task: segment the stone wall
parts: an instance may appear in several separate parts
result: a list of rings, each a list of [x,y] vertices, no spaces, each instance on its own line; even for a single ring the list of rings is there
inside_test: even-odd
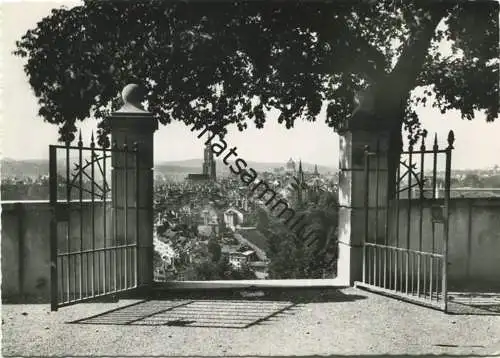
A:
[[[48,201],[23,201],[21,202],[2,202],[1,225],[2,287],[2,299],[13,302],[50,302],[50,224],[52,212]],[[81,208],[78,203],[72,204],[76,210],[71,211],[70,241],[68,241],[66,233],[66,221],[58,224],[59,251],[74,251],[83,248],[90,248],[93,243],[97,247],[101,247],[104,242],[103,238],[104,226],[103,218],[106,217],[107,240],[109,245],[112,237],[112,209],[108,202],[106,210],[107,214],[103,215],[104,206],[102,202],[94,202],[94,225],[96,233],[94,243],[90,241],[92,226],[92,202],[83,202]],[[80,241],[81,233],[84,238],[83,245]]]
[[[2,202],[1,226],[2,284],[2,299],[13,302],[50,302],[50,227],[51,211],[48,201],[30,202]],[[450,200],[449,267],[449,283],[469,285],[484,282],[491,284],[500,283],[500,198],[462,198]],[[429,250],[432,236],[431,205],[442,205],[443,201],[424,202],[422,213],[422,230],[423,250]],[[419,244],[420,218],[420,208],[413,199],[410,209],[410,248],[417,249]],[[400,200],[399,240],[407,240],[408,200]],[[83,230],[85,237],[89,237],[91,210],[91,203],[83,203],[81,211],[84,225]],[[79,248],[80,221],[75,216],[72,220],[70,247]],[[103,227],[103,203],[94,203],[95,227]],[[112,237],[112,221],[111,208],[109,203],[106,210],[108,238]],[[64,223],[60,223],[59,247],[64,248],[66,238]],[[435,224],[435,245],[443,245],[439,240],[443,224]],[[102,236],[96,235],[96,243],[99,246],[103,244]],[[80,215],[80,211],[75,211],[73,215]],[[89,243],[85,242],[83,247],[88,247]]]
[[[449,203],[448,278],[451,286],[475,286],[482,283],[488,285],[500,284],[500,198],[452,198]],[[408,222],[410,236],[410,248],[418,251],[420,234],[420,217],[422,217],[422,251],[431,251],[433,233],[434,231],[434,252],[442,252],[443,223],[435,223],[433,228],[431,217],[432,207],[445,204],[443,200],[423,200],[421,216],[419,200],[399,200],[399,246],[406,247],[406,241],[408,237]],[[392,227],[391,244],[395,244],[395,228]],[[408,221],[408,208],[410,215],[410,220]]]

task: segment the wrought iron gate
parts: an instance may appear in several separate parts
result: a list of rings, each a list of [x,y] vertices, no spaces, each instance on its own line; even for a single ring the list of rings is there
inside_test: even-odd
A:
[[[137,287],[138,243],[138,200],[138,151],[136,147],[128,148],[126,144],[120,149],[115,142],[111,148],[97,148],[92,134],[90,146],[84,147],[80,133],[77,145],[53,145],[49,146],[50,158],[49,180],[50,184],[50,203],[53,215],[50,223],[51,245],[51,309],[56,310],[60,307],[104,296],[132,290]],[[121,171],[125,170],[125,175],[116,175]]]
[[[451,155],[454,141],[454,133],[449,131],[447,148],[439,148],[436,135],[432,149],[426,149],[424,135],[419,149],[414,149],[414,144],[410,143],[408,150],[402,152],[396,175],[396,186],[391,188],[388,167],[378,147],[373,152],[367,147],[365,153],[365,185],[363,263],[363,273],[362,282],[357,282],[356,286],[412,302],[441,309],[447,311],[447,299],[448,211],[450,192]],[[431,170],[425,171],[426,164],[430,164]]]

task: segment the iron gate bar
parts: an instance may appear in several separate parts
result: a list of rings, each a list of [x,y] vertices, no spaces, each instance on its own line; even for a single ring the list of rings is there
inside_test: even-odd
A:
[[[360,282],[356,282],[356,287],[367,290],[374,293],[378,293],[394,298],[413,303],[426,307],[434,309],[438,309],[446,312],[446,305],[441,301],[435,301],[402,292],[398,292],[393,290],[366,283]]]
[[[368,242],[368,232],[366,229],[368,226],[369,220],[368,222],[369,206],[369,191],[365,189],[364,198],[364,223],[365,227],[364,238],[364,243]],[[369,156],[372,155],[369,151],[369,147],[365,146],[364,150],[365,156],[364,155],[365,162],[364,160],[365,180],[365,188],[368,188],[369,184]],[[366,266],[367,264],[365,259],[363,259],[362,278],[363,282],[366,282]],[[363,258],[367,257],[366,256],[367,246],[363,244]]]
[[[80,252],[83,251],[83,205],[82,207],[83,193],[82,189],[83,187],[83,176],[80,170],[79,177],[79,200],[80,208],[79,212],[80,216]],[[83,275],[83,267],[82,254],[80,253],[79,258],[80,263],[79,268],[80,268],[79,283],[79,287],[80,299],[84,298],[83,297],[83,289],[82,285]],[[82,168],[82,150],[79,150],[79,167]],[[83,145],[81,133],[80,130],[79,137],[78,146],[80,149]],[[75,270],[75,282],[76,280],[77,269]],[[76,265],[76,261],[77,257],[75,255],[75,267]]]
[[[420,149],[421,154],[420,157],[420,180],[421,186],[419,189],[419,247],[418,245],[419,251],[422,251],[423,222],[423,208],[424,200],[423,202],[424,196],[424,178],[425,156],[425,151],[426,149],[425,144],[425,140],[427,136],[427,132],[425,131],[423,132]],[[417,254],[417,296],[420,297],[420,283],[421,261],[421,257]]]
[[[400,181],[398,180],[396,186],[397,189],[395,199],[394,197],[396,207],[395,211],[396,217],[396,245],[399,246],[400,242],[400,234],[399,236],[400,228],[399,202],[400,186]],[[403,274],[401,269],[402,265],[401,258],[398,251],[396,251],[396,262],[397,266],[396,271],[396,284],[395,286],[397,290],[398,284],[398,277],[397,273],[399,272],[399,283],[402,291],[402,280]],[[400,166],[397,167],[397,173],[396,175],[399,179],[401,173]]]
[[[436,258],[443,258],[444,256],[443,254],[433,253],[411,249],[409,249],[398,247],[373,243],[368,242],[366,245],[368,247],[377,247],[396,251],[405,252],[409,252],[415,254],[419,254],[419,255],[431,257]]]
[[[450,131],[447,138],[448,144],[446,157],[445,180],[445,191],[444,202],[445,200],[444,209],[444,214],[445,218],[443,230],[444,230],[444,243],[443,253],[446,259],[447,257],[448,253],[449,225],[449,203],[450,197],[451,175],[451,159],[454,141],[454,133]],[[448,264],[447,259],[443,263],[443,273],[442,282],[443,288],[445,311],[447,310],[447,305],[448,279],[447,275],[448,271]]]
[[[412,163],[413,145],[410,140],[409,151],[409,171],[410,175],[408,175],[408,201],[407,220],[406,235],[407,233],[406,244],[406,250],[410,249],[410,240],[411,218],[411,181],[412,177],[411,173]],[[406,262],[406,266],[405,289],[407,295],[408,293],[409,268],[409,255],[407,250],[405,254]]]
[[[433,264],[434,262],[431,257],[430,259],[429,257],[430,263],[430,294],[431,300],[434,292],[433,288],[434,289],[433,285],[434,277],[435,274],[433,270]]]
[[[428,275],[427,268],[427,257],[425,257],[423,268],[424,274],[423,272],[424,277],[423,284],[423,296],[426,297],[427,293],[427,273]]]
[[[392,189],[389,185],[390,182],[388,173],[387,171],[386,178],[386,183],[385,208],[386,215],[385,220],[385,230],[384,245],[389,245],[389,221],[391,212],[390,209],[390,201],[391,197],[395,193],[390,193],[389,190]],[[388,254],[387,250],[384,250],[385,265],[384,272],[384,288],[388,288],[387,276],[389,280],[389,285],[393,279],[391,274],[387,275],[387,274],[387,270],[391,268],[393,263],[392,252]],[[388,162],[386,164],[387,169],[389,167]]]
[[[51,272],[51,310],[53,311],[57,309],[57,300],[52,299],[55,297],[59,298],[58,286],[57,283],[58,274],[57,255],[57,235],[53,235],[57,230],[56,208],[57,202],[57,187],[58,189],[57,175],[56,148],[50,145],[49,150],[49,198],[51,209],[53,212],[51,216],[50,227],[50,242]]]
[[[128,243],[128,186],[128,174],[129,176],[128,158],[126,149],[128,149],[127,138],[125,138],[124,147],[125,151],[124,155],[125,159],[125,182],[124,189],[125,209],[123,210],[124,214],[124,232],[125,236],[124,240],[126,246]],[[125,265],[124,274],[124,283],[126,287],[128,284],[127,276],[128,272],[127,262],[128,260],[128,250],[129,249],[125,248],[123,254],[124,252],[124,267]]]
[[[102,147],[102,152],[103,164],[102,169],[98,161],[99,168],[104,179],[103,187],[106,188],[107,183],[106,179],[106,151]],[[103,259],[104,263],[103,272],[103,290],[105,293],[107,286],[107,254],[106,249],[103,253]],[[107,247],[107,225],[106,220],[103,220],[103,246],[105,250]],[[107,192],[103,192],[103,212],[106,213],[107,211]],[[100,260],[100,254],[99,257]]]
[[[436,200],[436,190],[437,164],[437,156],[439,148],[438,149],[437,134],[436,132],[434,139],[433,152],[432,150],[433,156],[433,170],[432,179],[433,177],[432,184],[433,195],[432,198]]]
[[[378,174],[380,170],[380,158],[377,154],[376,159],[376,185],[375,202],[375,206],[377,209],[375,211],[376,215],[375,226],[376,240],[378,240],[378,216],[379,208],[378,210],[379,204],[379,200],[378,196],[379,192],[379,176]],[[379,140],[377,140],[376,145],[376,152],[378,153],[380,150]]]
[[[113,242],[112,246],[117,246],[117,241],[116,243],[117,238],[118,226],[117,220],[116,205],[113,209],[114,214],[113,219],[114,229]],[[116,251],[112,251],[113,257],[113,261],[112,259],[114,270],[114,275],[113,273],[114,281],[114,290],[117,290],[117,256]],[[112,202],[116,204],[118,200],[116,190],[112,190]],[[117,183],[117,174],[116,170],[112,170],[114,181],[114,183]],[[114,140],[112,146],[112,150],[117,150],[118,146],[116,140]]]
[[[125,244],[121,245],[117,245],[112,247],[106,248],[99,248],[84,250],[76,252],[72,252],[58,253],[58,256],[69,256],[83,254],[89,254],[95,252],[103,252],[109,249],[122,249],[134,247],[137,245],[133,244],[130,244],[126,245]]]
[[[140,173],[141,167],[140,169],[139,152],[139,146],[138,142],[133,142],[133,149],[135,152],[135,162],[136,168],[135,175],[136,173],[135,182],[135,212],[136,216],[135,237],[135,241],[138,245],[139,241],[139,224],[138,226],[140,216],[139,212],[140,208],[140,189],[139,191],[140,185]],[[140,267],[139,266],[139,248],[136,250],[134,250],[135,266],[135,271],[134,280],[137,286],[139,286],[138,276]]]
[[[68,257],[67,262],[67,274],[62,278],[63,282],[65,281],[67,285],[66,289],[67,293],[67,300],[70,301],[70,290],[71,292],[70,285],[70,261]],[[70,232],[71,224],[71,209],[69,204],[71,200],[71,187],[68,186],[67,189],[66,198],[68,206],[68,211],[67,232]],[[66,179],[70,178],[70,167],[69,160],[70,154],[69,156],[70,151],[69,142],[67,142],[68,147],[66,149]],[[66,238],[67,246],[67,251],[70,251],[70,245],[69,234]],[[62,292],[62,298],[64,301],[64,283],[63,283]],[[61,257],[61,267],[64,268],[64,261]]]
[[[94,301],[94,300],[109,297],[120,294],[125,293],[130,293],[132,289],[126,288],[119,290],[115,290],[111,292],[98,293],[93,296],[90,296],[82,298],[82,299],[66,301],[58,303],[57,308],[61,308],[66,307],[73,305],[77,303],[84,303]],[[57,309],[54,310],[57,311]]]
[[[94,197],[95,193],[95,183],[93,180],[91,183],[91,210],[92,222],[91,226],[92,236],[92,250],[95,250],[95,208],[94,210],[95,201]],[[92,258],[91,275],[90,281],[91,285],[91,289],[93,296],[95,293],[95,274],[94,270],[95,262],[95,256],[93,253]],[[91,158],[94,158],[94,138],[92,132],[91,143]],[[87,290],[88,292],[89,280],[88,268],[89,262],[89,256],[90,255],[86,254],[87,260]],[[95,174],[94,162],[92,159],[91,166],[91,177],[94,178]],[[97,287],[99,284],[99,280],[97,280]]]
[[[375,208],[376,206],[375,213],[376,217],[375,224],[375,241],[379,240],[378,239],[378,219],[379,215],[378,214],[379,210],[378,207],[379,181],[379,177],[378,173],[379,169],[379,156],[376,156],[376,175],[375,179],[376,183],[375,198]],[[374,266],[373,264],[374,272],[374,282],[378,282],[376,281],[379,280],[379,271],[380,271],[378,266],[380,258],[377,248],[375,248],[374,259]],[[376,145],[376,152],[379,153],[379,140],[377,140]]]

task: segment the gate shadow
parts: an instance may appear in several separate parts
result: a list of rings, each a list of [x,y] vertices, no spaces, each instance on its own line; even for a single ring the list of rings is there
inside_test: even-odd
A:
[[[219,289],[211,291],[158,291],[150,292],[147,299],[122,307],[111,310],[89,317],[70,322],[72,324],[121,325],[160,326],[222,328],[244,329],[259,324],[275,322],[288,316],[293,315],[307,303],[330,302],[345,302],[366,298],[365,296],[346,294],[337,289],[267,289],[257,289],[223,290]]]
[[[479,315],[500,316],[500,290],[492,290],[489,292],[482,291],[478,292],[469,292],[465,291],[457,292],[448,292],[448,313],[456,315]]]
[[[339,354],[317,355],[229,355],[167,355],[169,356],[161,355],[153,355],[141,356],[145,358],[222,358],[230,357],[235,358],[434,358],[460,358],[495,358],[500,357],[500,354],[495,353],[493,354],[474,354],[466,353],[462,354],[458,353],[433,353],[411,354],[392,354],[389,353],[385,354]],[[134,358],[138,357],[135,355],[107,355],[106,357]],[[6,355],[5,357],[14,357]]]
[[[324,288],[312,287],[291,288],[275,287],[260,287],[250,286],[243,288],[221,288],[197,290],[198,289],[159,289],[149,292],[149,299],[182,299],[180,298],[201,299],[237,300],[282,301],[292,302],[296,305],[311,303],[346,302],[368,298],[364,295],[352,294],[348,294],[342,291],[342,288],[322,287]]]

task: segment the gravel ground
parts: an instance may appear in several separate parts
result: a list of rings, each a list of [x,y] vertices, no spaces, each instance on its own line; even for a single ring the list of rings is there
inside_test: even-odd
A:
[[[64,308],[52,314],[48,305],[2,305],[2,352],[4,356],[179,356],[310,356],[314,355],[347,357],[426,356],[500,356],[500,315],[447,315],[441,312],[388,298],[352,288],[336,290],[334,295],[326,295],[315,300],[296,300],[293,308],[260,323],[243,329],[181,327],[175,326],[71,324],[67,323],[138,302],[133,300],[123,300],[117,303],[80,304]]]

